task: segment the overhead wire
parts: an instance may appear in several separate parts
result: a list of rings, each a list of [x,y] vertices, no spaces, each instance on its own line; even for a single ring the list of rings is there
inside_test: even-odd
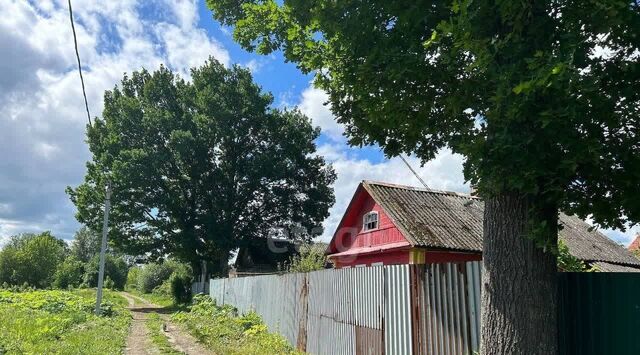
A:
[[[76,57],[77,59],[78,69],[81,82],[82,90],[89,126],[92,126],[91,118],[89,109],[84,80],[82,70],[78,47],[77,38],[76,32],[74,24],[73,12],[71,2],[71,0],[68,0],[69,14],[73,36]]]
[[[401,153],[399,156],[407,167],[408,167],[413,174],[420,182],[426,189],[430,190],[429,186],[426,183],[417,173],[403,156]]]

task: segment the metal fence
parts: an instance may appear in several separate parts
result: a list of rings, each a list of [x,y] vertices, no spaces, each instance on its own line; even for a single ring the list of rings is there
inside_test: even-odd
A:
[[[631,355],[640,354],[640,342],[637,337],[637,333],[640,328],[640,278],[637,273],[560,273],[558,285],[559,297],[558,307],[559,353],[563,355],[577,354],[586,355],[612,354]]]
[[[252,310],[260,314],[271,331],[278,332],[299,349],[312,354],[471,354],[479,349],[480,319],[479,313],[480,293],[480,263],[476,262],[418,265],[399,265],[328,270],[307,273],[210,280],[210,294],[218,303],[233,305],[242,313]]]

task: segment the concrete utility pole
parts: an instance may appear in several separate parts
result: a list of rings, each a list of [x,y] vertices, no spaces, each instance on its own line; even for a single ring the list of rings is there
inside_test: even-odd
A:
[[[96,306],[95,311],[96,315],[100,315],[101,311],[101,306],[103,286],[104,277],[105,261],[105,256],[107,244],[108,222],[110,205],[111,191],[111,184],[108,180],[106,188],[106,194],[104,211],[102,236],[101,245],[100,258],[99,269],[98,282],[97,295]]]

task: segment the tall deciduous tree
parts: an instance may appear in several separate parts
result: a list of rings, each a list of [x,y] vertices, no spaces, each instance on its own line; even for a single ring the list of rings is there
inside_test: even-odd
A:
[[[63,240],[55,238],[50,232],[44,232],[40,234],[31,234],[29,233],[12,236],[9,241],[0,252],[0,283],[6,283],[12,285],[20,285],[27,284],[30,286],[38,288],[46,288],[51,286],[57,269],[64,259],[68,252],[66,243]]]
[[[87,262],[97,254],[100,252],[101,246],[101,237],[99,234],[92,231],[85,226],[84,226],[75,233],[74,238],[71,244],[71,253],[78,261]]]
[[[585,217],[591,215],[600,226],[624,228],[626,222],[640,221],[640,138],[640,68],[638,64],[640,40],[640,14],[638,1],[618,0],[548,1],[495,1],[483,0],[423,1],[285,0],[206,0],[216,19],[227,25],[235,25],[234,38],[247,49],[266,54],[279,49],[304,72],[316,71],[316,84],[328,92],[332,110],[345,129],[352,145],[379,144],[388,156],[413,152],[426,162],[445,146],[465,156],[465,177],[474,184],[485,201],[482,354],[552,354],[557,352],[555,262],[559,210]]]
[[[206,261],[213,272],[223,272],[228,262],[230,252],[254,239],[279,234],[289,238],[310,239],[326,216],[335,199],[330,186],[335,179],[335,173],[316,152],[315,140],[321,131],[311,126],[309,119],[296,110],[280,110],[272,107],[273,98],[253,82],[249,71],[238,67],[228,68],[211,58],[203,67],[191,69],[191,81],[183,80],[164,67],[152,73],[143,70],[124,77],[120,86],[105,92],[103,118],[96,119],[88,131],[88,144],[93,155],[84,183],[68,192],[78,209],[77,219],[95,229],[100,227],[105,183],[108,177],[113,187],[110,238],[116,248],[132,255],[146,254],[160,258],[169,255],[190,263],[199,271],[202,261]]]

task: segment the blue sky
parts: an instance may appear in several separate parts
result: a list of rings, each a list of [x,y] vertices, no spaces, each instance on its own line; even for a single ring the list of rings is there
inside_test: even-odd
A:
[[[12,15],[0,17],[0,113],[0,245],[13,233],[51,230],[55,235],[69,240],[80,226],[74,218],[75,209],[64,192],[65,186],[76,186],[82,181],[85,171],[85,162],[91,158],[83,139],[86,120],[74,54],[66,0],[0,0],[0,12]],[[415,186],[420,184],[398,158],[388,160],[375,148],[348,148],[341,129],[324,103],[327,99],[326,94],[311,85],[312,75],[303,75],[294,64],[286,63],[280,54],[261,56],[246,52],[233,41],[230,28],[223,28],[213,20],[203,1],[77,0],[73,2],[81,58],[83,62],[90,110],[93,116],[101,116],[103,91],[113,87],[122,77],[123,73],[145,68],[152,70],[163,64],[187,78],[190,67],[200,65],[211,55],[227,66],[236,64],[249,68],[253,73],[255,81],[273,94],[277,107],[297,107],[324,131],[317,141],[318,153],[332,163],[338,175],[335,185],[336,202],[324,224],[326,231],[322,238],[326,241],[332,233],[358,183],[364,179],[378,180]],[[434,160],[423,166],[414,157],[408,160],[430,187],[443,190],[469,192],[462,174],[462,158],[444,149]],[[628,232],[608,231],[608,235],[621,243],[629,243],[640,227]]]

